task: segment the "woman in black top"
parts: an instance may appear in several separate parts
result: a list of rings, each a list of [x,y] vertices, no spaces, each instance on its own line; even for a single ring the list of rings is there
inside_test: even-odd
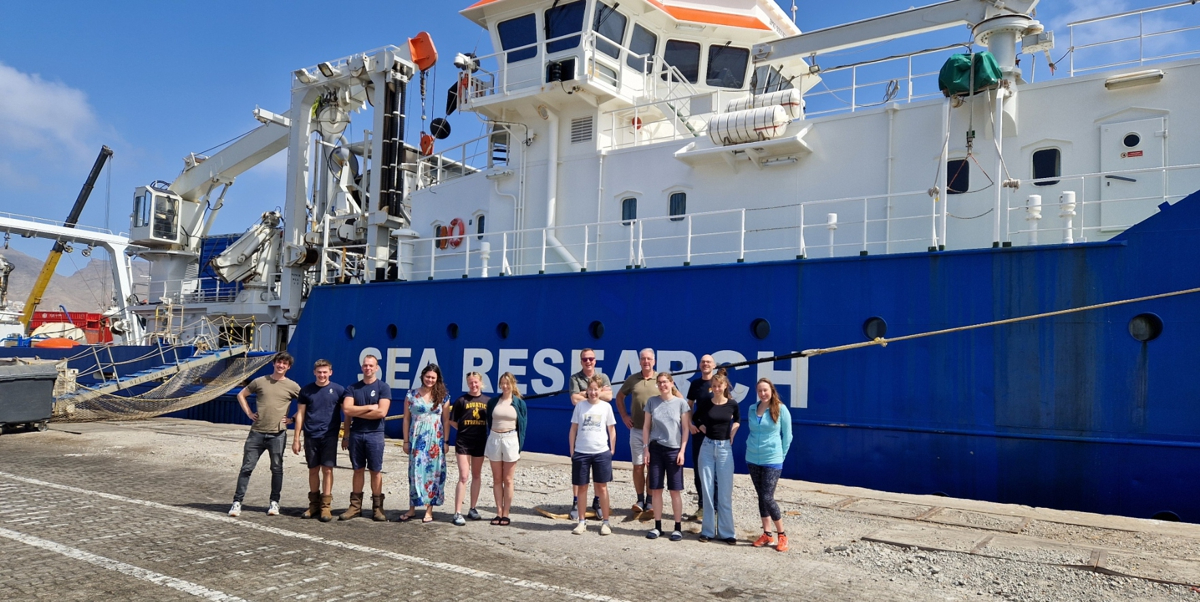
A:
[[[736,542],[732,504],[734,462],[732,452],[732,441],[740,425],[740,415],[737,403],[733,401],[730,383],[723,370],[711,378],[712,404],[697,404],[697,427],[705,436],[700,454],[699,465],[702,487],[703,507],[707,509],[703,516],[700,541],[706,542],[715,537],[734,546]],[[714,500],[714,484],[717,496]]]

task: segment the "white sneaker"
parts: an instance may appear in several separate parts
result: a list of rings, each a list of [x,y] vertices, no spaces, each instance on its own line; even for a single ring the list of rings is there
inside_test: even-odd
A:
[[[604,521],[600,527],[599,534],[603,536],[610,535],[612,531],[608,521]]]
[[[240,516],[241,510],[241,503],[234,501],[228,513],[228,515],[232,517],[236,517]]]
[[[275,516],[279,515],[280,511],[279,503],[275,501],[271,501],[268,509],[266,513],[269,516]]]
[[[572,531],[573,534],[580,535],[584,534],[586,531],[586,523],[583,521],[579,521],[577,525]]]

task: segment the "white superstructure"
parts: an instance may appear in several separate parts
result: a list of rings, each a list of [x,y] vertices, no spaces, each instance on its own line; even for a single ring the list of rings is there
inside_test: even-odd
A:
[[[408,102],[424,86],[432,45],[427,37],[294,71],[291,106],[285,114],[255,112],[263,127],[210,158],[194,157],[174,184],[139,188],[132,238],[156,264],[143,315],[188,324],[200,315],[248,319],[261,347],[281,344],[312,286],[389,279],[452,278],[978,248],[1104,240],[1200,187],[1200,122],[1189,117],[1200,90],[1200,61],[1186,39],[1199,15],[1188,1],[1047,30],[1034,17],[1036,1],[956,0],[802,35],[773,0],[661,1],[657,0],[481,0],[461,13],[490,34],[495,54],[457,56],[456,122],[483,121],[485,135],[444,151],[434,139],[403,140]],[[227,297],[215,297],[198,281],[201,242],[235,175],[284,148],[289,149],[287,196],[281,213],[270,213],[210,264],[219,277],[243,284]],[[970,50],[992,53],[1003,78],[974,94],[946,98],[937,91],[938,68],[951,54]],[[839,51],[964,23],[972,29],[962,45],[875,59]],[[1045,79],[1049,58],[1066,52],[1065,76]],[[444,90],[427,90],[437,107]]]

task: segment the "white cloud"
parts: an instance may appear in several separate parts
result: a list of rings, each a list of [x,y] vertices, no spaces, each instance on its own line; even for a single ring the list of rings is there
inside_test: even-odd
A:
[[[52,152],[63,148],[86,155],[86,148],[83,139],[94,132],[97,124],[96,117],[84,93],[63,83],[44,80],[37,74],[27,74],[0,62],[0,100],[0,142],[12,150]]]

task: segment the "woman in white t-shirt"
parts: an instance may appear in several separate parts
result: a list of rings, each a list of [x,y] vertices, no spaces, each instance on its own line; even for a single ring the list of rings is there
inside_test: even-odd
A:
[[[576,405],[573,412],[569,437],[569,448],[572,460],[572,480],[578,505],[579,522],[572,532],[580,535],[586,532],[586,501],[590,475],[595,484],[596,495],[600,498],[601,524],[600,535],[610,535],[609,514],[610,510],[607,484],[612,481],[612,458],[615,451],[616,439],[615,418],[611,404],[601,400],[599,394],[605,383],[601,375],[594,375],[589,379],[584,402]]]

